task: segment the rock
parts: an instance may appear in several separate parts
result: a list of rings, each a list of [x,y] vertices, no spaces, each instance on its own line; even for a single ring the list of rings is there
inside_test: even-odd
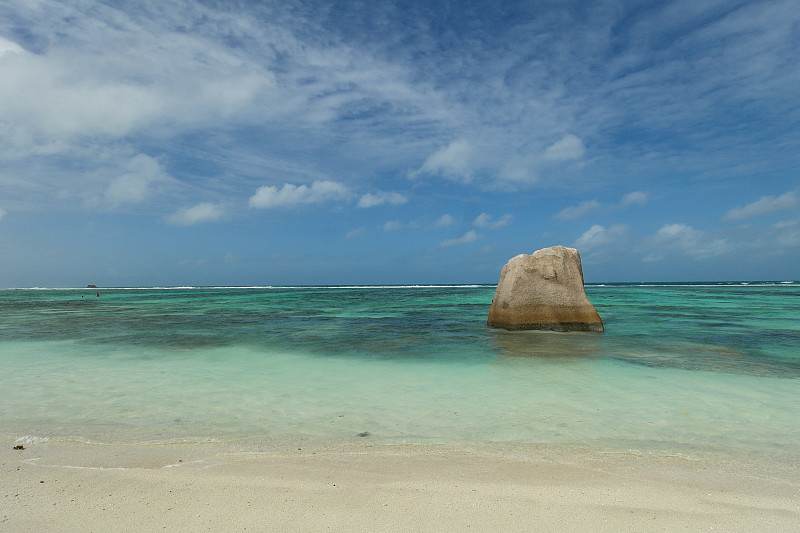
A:
[[[584,289],[582,268],[579,254],[576,249],[556,246],[539,250],[530,255],[521,254],[509,260],[503,268],[488,315],[487,326],[512,330],[532,329],[558,331],[589,331],[602,332],[604,328],[601,318],[586,296]]]
[[[88,286],[87,284],[87,288],[97,288],[97,286],[93,284],[89,284]]]

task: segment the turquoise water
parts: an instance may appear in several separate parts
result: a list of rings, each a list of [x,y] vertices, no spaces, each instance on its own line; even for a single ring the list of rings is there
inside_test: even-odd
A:
[[[105,289],[77,289],[0,291],[0,431],[9,439],[66,439],[133,443],[229,439],[291,445],[302,442],[487,443],[567,445],[652,454],[735,451],[800,455],[800,287],[797,283],[587,286],[587,294],[605,321],[606,333],[509,332],[484,326],[494,286]]]

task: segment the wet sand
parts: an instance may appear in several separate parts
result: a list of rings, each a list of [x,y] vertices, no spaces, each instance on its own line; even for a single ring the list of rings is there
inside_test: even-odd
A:
[[[26,443],[23,450],[14,450],[15,441],[0,441],[0,530],[9,531],[479,531],[796,531],[800,522],[800,465],[791,459],[753,460],[639,456],[634,454],[526,446],[502,446],[476,449],[438,445],[357,444],[261,450],[252,446],[209,444],[106,445],[69,442]]]

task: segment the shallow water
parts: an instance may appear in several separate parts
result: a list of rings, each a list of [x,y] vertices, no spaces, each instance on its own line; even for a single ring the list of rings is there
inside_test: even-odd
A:
[[[605,322],[605,334],[502,331],[484,326],[494,286],[421,287],[97,289],[34,290],[0,290],[0,418],[4,434],[13,439],[74,439],[104,442],[140,442],[243,438],[277,442],[338,441],[555,444],[655,454],[732,451],[800,455],[800,311],[800,285],[785,284],[589,286],[586,292]]]

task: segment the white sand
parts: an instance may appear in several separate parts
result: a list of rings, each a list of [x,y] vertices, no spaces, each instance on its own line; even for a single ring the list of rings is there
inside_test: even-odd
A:
[[[499,448],[476,451],[442,446],[361,445],[264,452],[239,450],[218,445],[183,444],[136,446],[54,443],[25,443],[25,450],[13,450],[14,441],[0,441],[0,531],[353,531],[800,531],[800,467],[796,461],[755,463],[736,461],[725,462],[677,457],[651,457],[529,447]]]

